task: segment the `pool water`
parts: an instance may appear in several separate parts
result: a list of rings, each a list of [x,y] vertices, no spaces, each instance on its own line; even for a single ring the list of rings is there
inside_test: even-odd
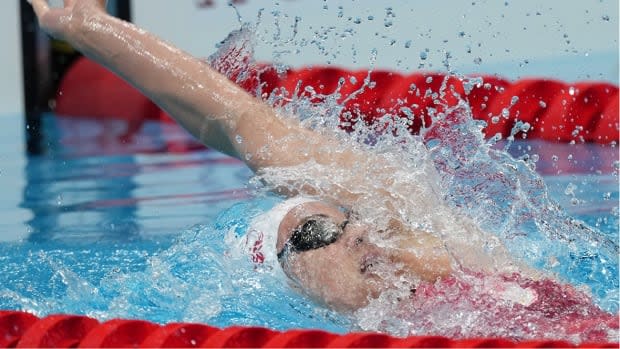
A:
[[[0,309],[22,309],[41,315],[53,313],[78,313],[105,319],[117,317],[142,318],[157,322],[194,321],[220,326],[237,324],[266,326],[277,329],[300,328],[319,328],[344,333],[356,327],[349,318],[316,305],[290,288],[284,279],[269,277],[231,246],[237,237],[244,234],[250,217],[272,206],[278,199],[257,193],[248,183],[251,173],[241,162],[205,149],[198,149],[194,141],[183,131],[169,124],[148,123],[131,140],[123,137],[123,122],[65,118],[48,115],[46,119],[45,153],[28,157],[19,152],[3,152],[1,167],[8,168],[12,164],[23,164],[23,184],[15,185],[5,176],[0,177],[4,193],[3,241],[0,245]],[[595,228],[617,243],[618,225],[618,148],[589,144],[567,145],[533,141],[520,141],[509,147],[514,157],[538,154],[537,169],[542,175],[552,197],[572,216]],[[617,294],[608,289],[604,307],[617,311]],[[3,122],[18,123],[20,116],[6,116]],[[187,152],[170,152],[171,148],[195,149]],[[21,137],[14,134],[12,142],[19,142]],[[11,197],[20,197],[15,207]]]
[[[24,161],[24,187],[3,185],[6,196],[21,196],[17,207],[7,207],[4,241],[0,245],[0,309],[24,309],[41,315],[53,313],[72,313],[87,314],[102,319],[118,317],[143,318],[158,322],[197,321],[223,326],[235,324],[262,325],[274,328],[317,327],[341,332],[346,331],[346,319],[314,305],[287,287],[281,279],[277,285],[263,284],[260,291],[251,286],[263,282],[246,256],[226,256],[225,236],[232,222],[249,218],[248,210],[263,210],[273,204],[273,199],[252,199],[247,184],[251,172],[240,162],[207,149],[178,153],[167,153],[170,143],[185,144],[195,148],[196,144],[185,132],[169,124],[149,123],[130,141],[119,139],[124,129],[123,121],[99,121],[57,118],[51,115],[47,119],[46,155],[24,157],[22,153],[3,154],[4,165]],[[14,123],[18,123],[20,116],[6,116]]]

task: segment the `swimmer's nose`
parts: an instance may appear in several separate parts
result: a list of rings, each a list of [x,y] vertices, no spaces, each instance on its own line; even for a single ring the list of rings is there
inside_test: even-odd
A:
[[[368,241],[367,232],[358,225],[350,223],[345,228],[343,233],[346,247],[350,249],[358,249],[364,245],[368,245]]]

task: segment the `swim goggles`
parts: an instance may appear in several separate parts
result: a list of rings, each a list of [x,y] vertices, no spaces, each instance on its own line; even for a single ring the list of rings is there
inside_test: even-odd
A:
[[[309,217],[293,231],[291,235],[284,245],[281,251],[277,255],[279,262],[283,258],[291,253],[309,251],[327,246],[338,240],[343,233],[345,228],[349,221],[345,219],[341,224],[336,224],[329,216],[322,214],[317,214]]]

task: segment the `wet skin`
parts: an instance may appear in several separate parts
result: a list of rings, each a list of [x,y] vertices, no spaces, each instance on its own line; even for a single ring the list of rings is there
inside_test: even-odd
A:
[[[421,280],[432,282],[451,273],[451,258],[440,240],[430,234],[409,230],[397,221],[392,221],[387,228],[381,230],[373,229],[381,238],[391,241],[390,247],[380,247],[371,242],[369,234],[373,228],[346,214],[336,206],[317,201],[304,203],[293,208],[284,217],[279,226],[276,251],[281,251],[294,230],[314,215],[324,215],[338,225],[348,220],[340,237],[334,242],[326,246],[302,252],[294,251],[285,254],[280,261],[285,272],[305,293],[335,309],[346,311],[352,311],[368,304],[369,300],[378,297],[381,292],[387,289],[396,287],[392,276],[404,281],[413,292],[415,284]]]

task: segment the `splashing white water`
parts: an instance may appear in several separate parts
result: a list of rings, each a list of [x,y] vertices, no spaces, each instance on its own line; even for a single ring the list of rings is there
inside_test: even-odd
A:
[[[422,305],[413,301],[404,315],[401,300],[409,291],[409,285],[387,291],[355,314],[358,325],[365,330],[382,330],[401,335],[437,333],[452,336],[501,336],[519,338],[545,338],[549,335],[577,341],[593,337],[581,336],[568,328],[565,319],[580,311],[605,318],[605,313],[590,307],[588,284],[598,302],[613,312],[617,311],[617,264],[611,260],[619,253],[617,244],[586,224],[570,217],[549,197],[543,180],[535,171],[535,158],[514,159],[507,153],[517,132],[528,132],[529,124],[517,122],[503,150],[496,146],[498,137],[485,142],[482,132],[483,123],[473,120],[469,105],[458,95],[459,103],[449,106],[444,98],[455,93],[447,88],[448,74],[439,90],[433,95],[439,108],[428,111],[433,121],[417,135],[411,135],[406,127],[417,117],[412,111],[403,119],[386,113],[370,126],[358,121],[351,127],[352,132],[344,132],[340,127],[349,125],[346,114],[343,121],[338,118],[348,100],[368,88],[374,88],[371,69],[364,84],[349,96],[341,96],[340,89],[345,82],[343,76],[335,90],[318,92],[308,87],[301,90],[302,82],[292,91],[276,90],[269,94],[263,93],[260,80],[256,86],[255,94],[280,110],[280,116],[294,119],[315,132],[337,139],[342,146],[362,150],[368,154],[367,161],[350,168],[327,166],[312,161],[298,165],[264,169],[253,179],[254,185],[267,191],[278,187],[296,193],[310,186],[319,198],[338,203],[341,199],[333,188],[340,188],[357,195],[357,201],[351,204],[364,222],[384,231],[393,217],[408,224],[410,228],[428,232],[442,239],[459,267],[455,283],[468,286],[469,292],[462,292],[462,287],[449,291],[453,285],[443,287],[440,292],[455,292],[454,302],[425,297]],[[223,48],[210,60],[237,70],[223,69],[224,74],[242,84],[249,78],[247,72],[265,68],[252,62],[253,29],[246,27],[230,35]],[[553,277],[579,285],[582,293],[574,297],[576,303],[582,302],[580,310],[571,309],[549,316],[542,310],[537,312],[527,307],[541,297],[536,292],[555,290],[558,297],[570,291],[556,289],[543,281]],[[499,320],[498,314],[507,311],[528,319],[516,325],[512,324],[513,318]],[[613,324],[599,328],[606,333],[602,338],[618,338]],[[485,84],[480,78],[469,79],[456,75],[467,86]],[[507,118],[518,99],[514,98],[498,117]],[[384,274],[386,283],[398,285],[399,279],[389,271]],[[381,247],[391,243],[376,235],[372,241]],[[468,297],[488,299],[483,306]],[[584,267],[590,271],[585,281],[581,271]],[[375,192],[389,193],[378,200]],[[277,66],[279,72],[284,73],[287,67]],[[481,272],[491,276],[479,280]],[[517,279],[505,276],[519,273]],[[552,333],[550,328],[565,328]],[[308,147],[320,146],[309,141]],[[302,153],[310,149],[295,149]],[[280,146],[287,147],[285,139]]]

